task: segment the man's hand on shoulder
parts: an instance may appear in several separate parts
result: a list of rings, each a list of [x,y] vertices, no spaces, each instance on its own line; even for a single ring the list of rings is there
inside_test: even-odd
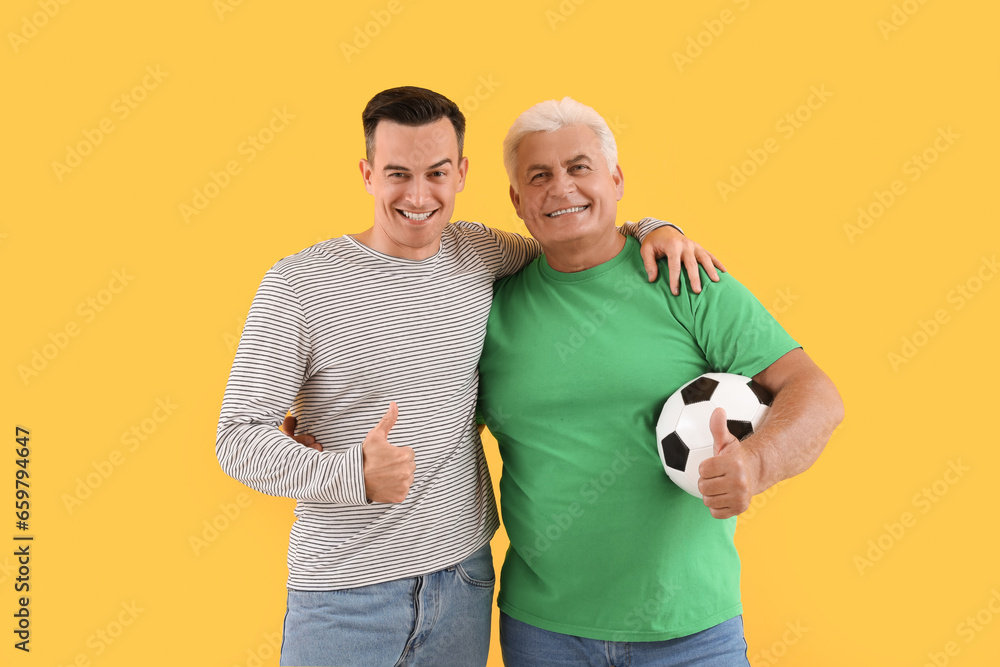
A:
[[[710,279],[714,282],[720,281],[716,269],[726,272],[725,267],[715,256],[671,226],[666,225],[649,233],[642,244],[640,251],[650,282],[655,281],[658,275],[657,258],[667,258],[669,273],[668,279],[671,291],[674,295],[679,295],[680,274],[682,266],[686,269],[694,292],[701,293],[701,282],[699,272],[699,263],[704,267]]]

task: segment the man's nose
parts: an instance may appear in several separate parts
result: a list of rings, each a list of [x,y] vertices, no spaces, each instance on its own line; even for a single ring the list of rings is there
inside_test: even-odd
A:
[[[564,197],[575,191],[575,181],[567,171],[555,172],[550,182],[551,185],[550,194],[556,197]]]
[[[410,186],[407,191],[407,200],[416,208],[421,208],[432,199],[429,186],[423,178],[416,178],[411,181]]]

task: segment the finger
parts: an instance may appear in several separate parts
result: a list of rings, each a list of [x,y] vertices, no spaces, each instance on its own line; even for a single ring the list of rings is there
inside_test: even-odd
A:
[[[394,402],[390,402],[390,406],[373,430],[378,433],[387,438],[390,431],[393,427],[398,417],[398,405]]]
[[[310,443],[302,443],[306,446],[313,449],[322,452],[323,450],[324,452],[323,447],[320,443],[314,441]]]
[[[646,244],[643,244],[640,248],[640,253],[645,269],[647,273],[649,282],[653,282],[656,278],[658,274],[658,268],[654,249]]]
[[[693,251],[686,251],[683,255],[683,263],[687,271],[692,289],[696,294],[701,293],[701,282],[698,263],[696,259]]]
[[[695,253],[698,261],[705,270],[709,278],[714,282],[718,282],[720,278],[713,263],[713,259],[710,253],[701,248],[699,251]]]
[[[280,430],[284,433],[289,436],[294,436],[295,430],[297,423],[297,419],[289,414],[285,418],[281,426]]]
[[[698,490],[706,501],[710,498],[720,498],[728,493],[727,483],[724,474],[720,475],[701,476],[698,483]]]
[[[680,255],[668,256],[668,277],[671,293],[675,296],[679,294],[680,275],[681,267],[681,259]]]
[[[738,440],[729,431],[727,426],[725,409],[720,407],[715,409],[711,414],[709,424],[714,443],[714,455],[717,456],[729,445]]]

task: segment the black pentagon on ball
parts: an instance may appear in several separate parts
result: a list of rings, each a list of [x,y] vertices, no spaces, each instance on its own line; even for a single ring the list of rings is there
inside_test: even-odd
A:
[[[762,405],[766,405],[770,407],[773,401],[773,395],[765,388],[751,379],[748,381],[747,385],[756,396]]]
[[[705,377],[700,377],[681,390],[682,398],[684,405],[689,405],[710,400],[710,399],[719,383],[717,380]]]
[[[663,459],[668,467],[680,471],[684,471],[687,461],[689,453],[689,448],[678,435],[676,432],[672,432],[663,438],[660,443]]]
[[[729,432],[739,440],[743,440],[754,432],[751,422],[743,420],[735,420],[727,419],[727,425]]]

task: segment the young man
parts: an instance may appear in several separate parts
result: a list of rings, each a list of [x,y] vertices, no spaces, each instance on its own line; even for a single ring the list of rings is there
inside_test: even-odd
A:
[[[288,552],[288,603],[281,656],[282,665],[483,665],[488,651],[494,576],[489,543],[498,523],[489,475],[474,420],[478,376],[476,371],[495,280],[518,270],[540,252],[536,241],[473,223],[450,223],[456,196],[464,187],[469,162],[462,154],[465,120],[455,103],[429,90],[407,87],[382,91],[370,101],[363,114],[367,155],[359,164],[366,190],[374,197],[373,225],[362,233],[327,240],[280,261],[264,276],[250,309],[224,397],[217,437],[217,456],[225,473],[262,493],[298,499]],[[710,255],[670,230],[662,232],[675,255],[712,264]],[[276,428],[290,409],[300,429],[324,445],[306,449]],[[645,221],[644,232],[661,223]]]
[[[678,298],[663,279],[649,283],[635,241],[615,234],[616,209],[625,187],[612,132],[594,110],[567,98],[535,105],[516,120],[504,143],[512,203],[545,254],[497,285],[480,363],[480,412],[499,443],[505,469],[500,483],[502,515],[510,543],[500,578],[501,644],[506,667],[572,665],[747,665],[739,587],[739,559],[733,543],[736,516],[747,508],[752,496],[812,465],[844,413],[836,388],[752,295],[728,275],[696,296],[687,280]],[[717,454],[700,465],[702,501],[677,488],[664,474],[656,450],[654,421],[665,399],[686,382],[710,370],[751,376],[775,395],[763,427],[742,443],[729,434],[722,409],[711,416]]]

